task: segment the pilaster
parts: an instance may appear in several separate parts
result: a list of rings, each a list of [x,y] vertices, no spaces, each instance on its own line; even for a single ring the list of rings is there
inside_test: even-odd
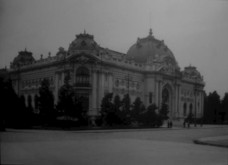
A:
[[[112,93],[113,85],[113,81],[112,74],[110,73],[108,74],[109,88],[109,93]]]

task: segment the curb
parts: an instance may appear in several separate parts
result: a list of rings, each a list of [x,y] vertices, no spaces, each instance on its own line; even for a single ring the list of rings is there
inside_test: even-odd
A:
[[[198,140],[194,140],[192,141],[196,144],[206,145],[220,147],[228,148],[228,144],[219,144],[215,142],[217,141],[212,142],[214,141],[206,141]]]

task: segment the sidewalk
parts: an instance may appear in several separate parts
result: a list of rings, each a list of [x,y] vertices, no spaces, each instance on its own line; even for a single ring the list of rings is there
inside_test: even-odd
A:
[[[202,138],[195,140],[192,141],[197,144],[208,145],[220,147],[224,147],[228,148],[228,135],[226,136],[210,137]]]

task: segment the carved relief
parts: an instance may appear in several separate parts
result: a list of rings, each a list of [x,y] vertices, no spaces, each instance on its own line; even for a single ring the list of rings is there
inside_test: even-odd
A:
[[[84,56],[81,56],[79,57],[75,60],[81,63],[87,63],[89,60],[89,58]]]

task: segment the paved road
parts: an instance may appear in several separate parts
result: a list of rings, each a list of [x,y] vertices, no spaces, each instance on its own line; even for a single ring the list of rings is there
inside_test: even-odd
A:
[[[228,149],[224,148],[194,144],[191,140],[208,137],[228,135],[228,127],[210,127],[212,128],[182,129],[174,129],[170,130],[164,129],[128,130],[104,131],[60,131],[14,130],[7,130],[9,131],[1,134],[1,160],[3,164],[31,164],[54,165],[59,164],[86,165],[90,164],[97,165],[125,165],[129,164],[134,165],[167,165],[179,165],[177,164],[186,165],[216,165],[214,164],[228,165]]]

